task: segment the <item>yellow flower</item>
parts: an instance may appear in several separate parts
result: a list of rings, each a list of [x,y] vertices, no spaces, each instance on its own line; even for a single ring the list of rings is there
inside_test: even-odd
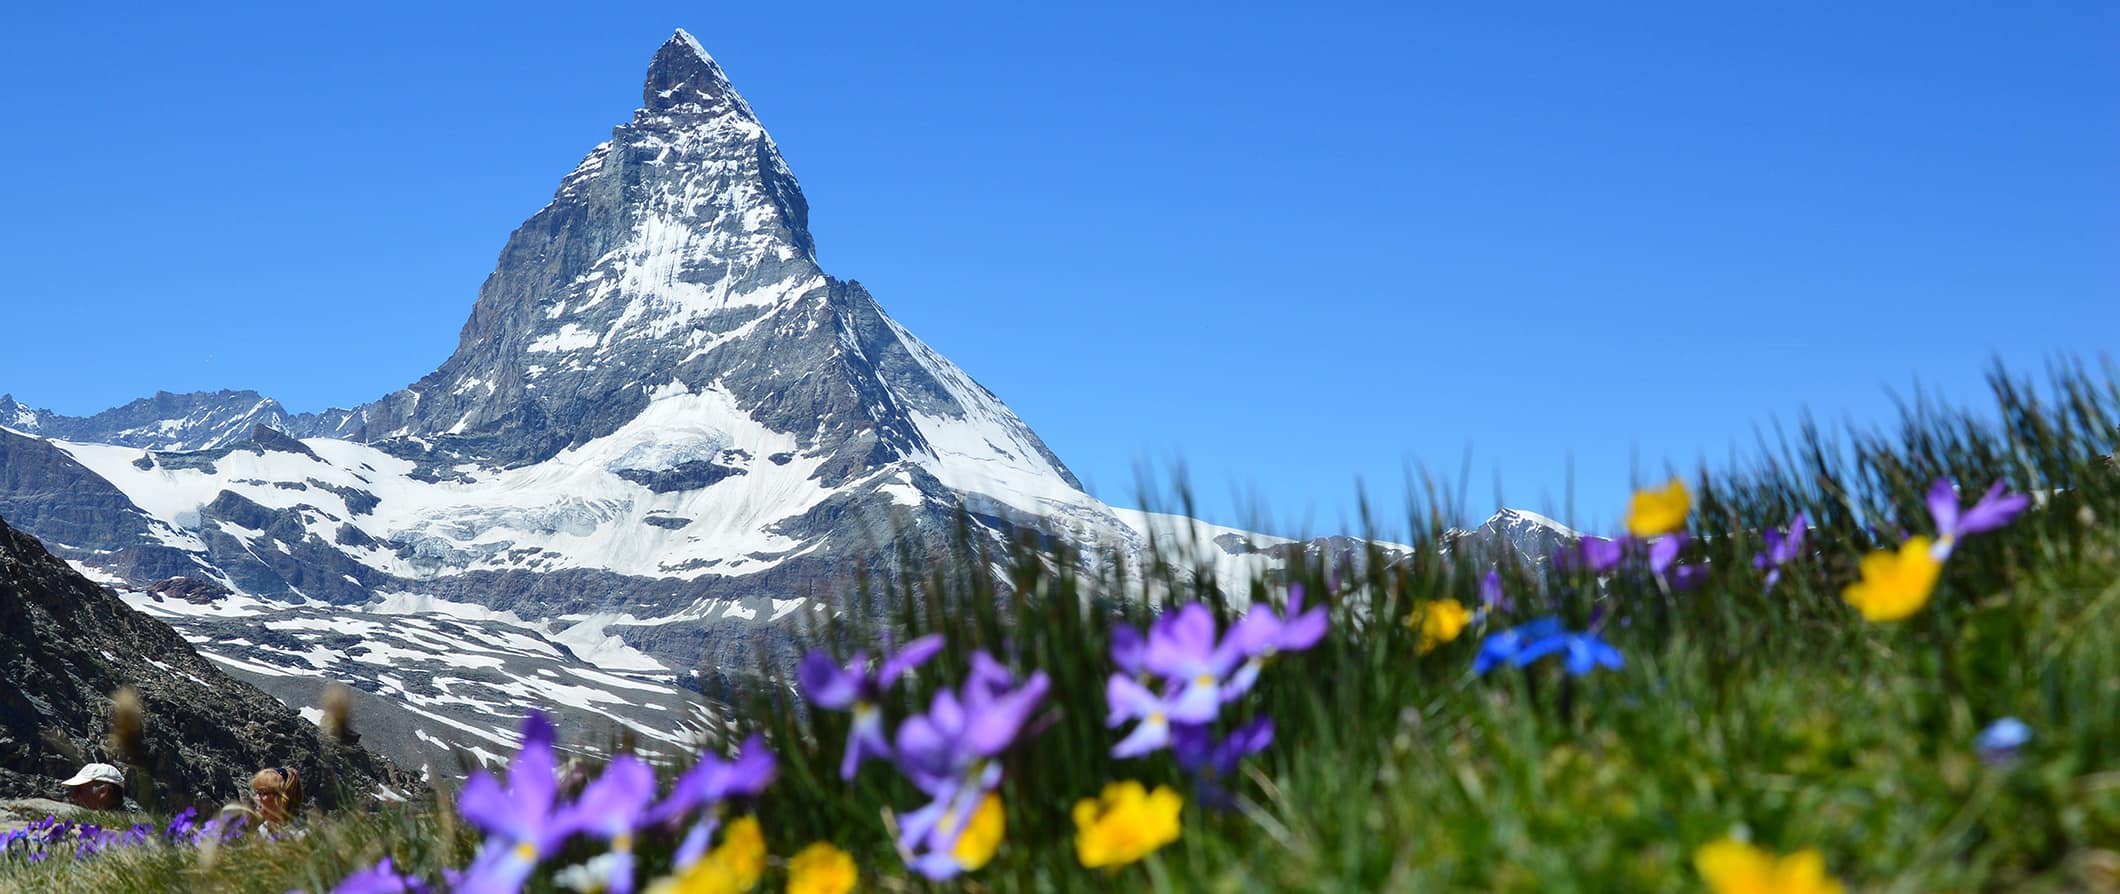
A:
[[[1626,519],[1626,527],[1633,536],[1643,538],[1662,536],[1680,530],[1690,509],[1690,495],[1683,481],[1674,476],[1664,487],[1637,491],[1633,496]]]
[[[1163,846],[1177,840],[1180,832],[1179,817],[1183,802],[1182,797],[1168,787],[1160,786],[1151,794],[1139,781],[1110,783],[1103,789],[1100,799],[1080,799],[1073,809],[1073,819],[1077,826],[1076,847],[1079,861],[1086,868],[1115,867],[1133,863]]]
[[[1421,637],[1418,649],[1419,654],[1426,655],[1443,644],[1454,641],[1471,621],[1472,613],[1455,599],[1427,600],[1404,620],[1407,626],[1417,629]]]
[[[1001,800],[996,794],[988,793],[974,811],[952,849],[951,856],[967,871],[975,871],[990,861],[1002,842],[1005,832],[1005,817]]]
[[[764,872],[767,856],[767,848],[758,822],[754,816],[743,816],[731,822],[724,833],[722,843],[709,852],[708,859],[716,860],[729,867],[742,889],[748,890],[756,885]]]
[[[815,842],[796,854],[788,863],[787,894],[847,894],[853,890],[858,878],[858,870],[852,857],[828,842]]]
[[[766,846],[756,817],[744,816],[730,823],[725,829],[722,842],[690,866],[647,887],[645,894],[738,894],[755,888],[763,874],[767,857]]]
[[[1806,849],[1785,857],[1779,857],[1748,844],[1727,838],[1703,846],[1694,853],[1695,867],[1715,894],[1844,894],[1842,884],[1826,876],[1823,857],[1816,849]]]
[[[1896,553],[1889,550],[1875,551],[1860,562],[1861,580],[1846,587],[1843,592],[1845,601],[1857,608],[1867,620],[1879,622],[1902,620],[1912,615],[1926,605],[1937,583],[1942,564],[1931,554],[1931,540],[1925,536],[1915,536],[1908,539]]]
[[[750,888],[740,885],[735,871],[711,854],[671,876],[657,880],[645,889],[645,894],[740,894]]]

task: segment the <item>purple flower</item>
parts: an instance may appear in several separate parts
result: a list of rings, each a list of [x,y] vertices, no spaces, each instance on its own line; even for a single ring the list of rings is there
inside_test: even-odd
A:
[[[1120,758],[1140,757],[1168,745],[1171,740],[1170,703],[1133,678],[1124,674],[1115,674],[1108,679],[1106,696],[1109,708],[1106,726],[1116,728],[1131,719],[1140,719],[1140,724],[1111,750],[1112,756]]]
[[[1489,611],[1510,611],[1513,607],[1504,590],[1504,583],[1498,569],[1491,569],[1482,579],[1480,585],[1480,596],[1483,609]]]
[[[873,673],[868,670],[867,652],[858,652],[843,668],[823,651],[813,651],[806,655],[797,672],[807,698],[814,704],[830,710],[852,709],[853,723],[840,771],[841,779],[851,781],[860,763],[868,758],[890,759],[890,748],[879,704],[882,696],[901,676],[932,658],[944,647],[944,638],[936,633],[916,639],[895,653],[885,657]]]
[[[1690,590],[1706,581],[1706,570],[1703,566],[1678,564],[1677,559],[1689,539],[1684,533],[1676,533],[1656,539],[1649,544],[1649,567],[1653,575],[1671,589],[1679,591]]]
[[[729,797],[755,797],[770,784],[776,773],[776,760],[760,736],[753,735],[744,742],[733,760],[725,760],[714,754],[702,754],[698,763],[675,783],[669,796],[646,811],[640,826],[652,825],[678,819],[702,807],[711,808]],[[689,867],[703,855],[719,819],[716,811],[709,808],[687,833],[673,858],[678,869]]]
[[[953,853],[958,840],[991,786],[967,785],[956,786],[938,795],[926,805],[901,817],[897,845],[912,869],[931,880],[947,880],[961,873],[964,868]]]
[[[1802,554],[1807,531],[1807,516],[1800,511],[1792,518],[1786,535],[1779,531],[1768,530],[1764,536],[1764,551],[1756,555],[1753,561],[1755,568],[1766,571],[1765,590],[1770,593],[1780,578],[1783,566]]]
[[[586,787],[575,803],[557,812],[553,823],[562,837],[579,831],[610,843],[610,859],[602,863],[606,891],[610,894],[632,894],[634,878],[633,834],[646,809],[655,796],[655,778],[652,770],[638,758],[629,754],[620,754],[612,760],[600,777]]]
[[[556,767],[553,745],[557,730],[543,713],[532,711],[524,722],[524,743],[508,767],[506,790],[492,775],[480,770],[468,780],[457,801],[461,815],[488,834],[482,848],[456,889],[461,894],[497,894],[517,892],[537,864],[567,838],[571,831],[555,821],[554,804],[557,792]]]
[[[1313,647],[1323,638],[1329,623],[1326,609],[1322,606],[1303,611],[1304,593],[1301,584],[1291,585],[1286,619],[1276,613],[1268,606],[1255,606],[1232,626],[1217,650],[1218,662],[1223,660],[1221,653],[1234,653],[1231,657],[1242,656],[1243,662],[1220,688],[1219,701],[1227,702],[1240,696],[1252,687],[1266,664],[1283,651],[1302,651]]]
[[[947,689],[936,692],[929,711],[903,720],[897,732],[895,760],[903,773],[932,801],[901,818],[898,843],[910,866],[931,879],[946,879],[963,869],[950,853],[985,794],[999,786],[1002,770],[997,757],[1014,743],[1049,689],[1050,681],[1041,670],[1017,686],[1013,674],[984,651],[973,654],[971,674],[958,693]]]
[[[331,890],[331,894],[405,894],[409,889],[406,878],[395,871],[392,859],[386,856],[375,866],[349,875]]]
[[[1033,711],[1042,701],[1051,683],[1042,671],[1034,674],[1019,688],[1007,677],[997,679],[990,674],[1000,665],[982,652],[974,655],[974,668],[984,664],[989,670],[984,673],[975,672],[959,694],[947,690],[937,691],[928,713],[907,718],[897,731],[897,764],[916,786],[930,795],[940,795],[962,780],[980,776],[992,758],[1013,744]]]
[[[1172,743],[1173,755],[1180,768],[1204,777],[1219,777],[1233,774],[1243,759],[1260,752],[1271,745],[1274,734],[1274,727],[1270,717],[1261,716],[1240,727],[1219,741],[1215,741],[1207,728],[1200,726],[1182,726],[1174,733]]]
[[[1564,550],[1556,555],[1557,564],[1564,566],[1563,570],[1584,569],[1599,575],[1610,573],[1617,567],[1625,556],[1630,542],[1628,538],[1612,539],[1584,535],[1573,550]]]
[[[1135,678],[1141,678],[1147,674],[1146,662],[1146,643],[1140,631],[1130,625],[1121,624],[1113,629],[1111,635],[1111,655],[1114,663],[1122,673]]]
[[[1151,628],[1144,663],[1149,670],[1168,679],[1180,689],[1169,707],[1169,717],[1180,722],[1201,723],[1214,719],[1222,700],[1222,685],[1248,656],[1234,636],[1222,642],[1217,641],[1216,623],[1209,609],[1197,603],[1190,603],[1175,611],[1164,613]],[[1263,629],[1251,633],[1264,637],[1270,632]],[[1262,615],[1271,620],[1271,612]]]
[[[173,842],[188,840],[194,833],[197,827],[197,812],[195,808],[187,807],[172,818],[165,830],[165,835],[167,839]]]
[[[2009,523],[2028,508],[2031,499],[2025,493],[2005,494],[2005,482],[1999,480],[1971,507],[1961,512],[1954,485],[1947,479],[1938,478],[1927,494],[1927,503],[1938,529],[1938,537],[1931,553],[1940,561],[1948,557],[1959,539],[1964,536],[1995,530]]]

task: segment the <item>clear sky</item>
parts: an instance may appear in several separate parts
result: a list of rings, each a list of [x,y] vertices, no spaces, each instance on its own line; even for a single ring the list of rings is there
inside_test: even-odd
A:
[[[891,314],[1010,403],[1102,498],[1129,503],[1139,468],[1186,462],[1209,519],[1320,531],[1351,515],[1356,478],[1395,508],[1410,465],[1429,463],[1454,480],[1469,448],[1474,513],[1503,501],[1561,516],[1572,476],[1576,522],[1611,522],[1635,474],[1726,463],[1761,424],[1809,409],[1827,419],[1881,420],[1915,383],[1950,400],[1976,399],[1991,356],[2029,371],[2057,354],[2101,355],[2120,327],[2120,5],[2105,3],[1718,4],[1206,3],[1024,9],[1021,4],[517,3],[286,4],[216,10],[43,3],[12,10],[0,35],[0,391],[65,413],[86,414],[161,389],[256,388],[298,411],[363,402],[411,382],[445,358],[506,236],[637,103],[647,60],[675,26],[693,31],[716,56],[774,134],[805,189],[825,270],[867,284]]]

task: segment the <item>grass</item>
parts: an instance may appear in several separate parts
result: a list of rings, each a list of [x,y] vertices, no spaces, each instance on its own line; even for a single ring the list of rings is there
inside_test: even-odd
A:
[[[1103,719],[1110,630],[1152,617],[1151,603],[1203,601],[1227,622],[1245,601],[1279,602],[1289,581],[1215,581],[1204,570],[1158,566],[1127,580],[1112,562],[1057,561],[1027,544],[990,556],[963,537],[957,557],[907,558],[908,574],[863,585],[820,639],[845,646],[942,630],[950,647],[885,706],[893,723],[959,677],[972,649],[990,649],[1021,671],[1044,669],[1055,682],[1037,732],[1007,757],[1008,842],[985,869],[946,885],[908,879],[881,819],[922,801],[888,766],[869,764],[851,785],[836,777],[846,717],[802,710],[789,682],[767,667],[739,711],[781,754],[781,775],[757,807],[773,854],[783,857],[818,839],[852,851],[872,889],[1049,891],[1168,890],[1671,892],[1707,890],[1689,863],[1696,847],[1734,832],[1778,853],[1816,847],[1849,890],[1871,892],[2120,891],[2120,478],[2111,465],[2120,407],[2112,376],[2064,365],[2038,385],[1994,372],[1994,406],[1979,413],[1910,402],[1894,429],[1829,433],[1807,422],[1735,471],[1695,477],[1689,560],[1710,563],[1711,583],[1691,593],[1667,593],[1643,577],[1509,576],[1518,611],[1502,624],[1556,611],[1578,629],[1597,610],[1627,666],[1570,681],[1550,665],[1471,676],[1479,628],[1423,657],[1402,618],[1418,600],[1449,595],[1472,606],[1483,565],[1439,553],[1447,493],[1410,507],[1413,558],[1397,562],[1375,547],[1357,568],[1307,564],[1289,575],[1314,596],[1331,593],[1332,631],[1316,649],[1279,658],[1237,710],[1274,716],[1278,740],[1234,781],[1240,809],[1216,813],[1188,800],[1181,839],[1142,864],[1102,873],[1075,865],[1069,805],[1117,778],[1186,787],[1169,758],[1114,761]],[[65,866],[0,861],[0,889],[116,892],[317,890],[386,854],[430,877],[466,861],[477,839],[446,810],[425,806],[316,818],[300,841],[233,845],[205,860],[189,848],[147,847]],[[1867,624],[1839,597],[1864,553],[1931,528],[1920,496],[1934,477],[1951,477],[1972,492],[1999,477],[2041,504],[2006,529],[1970,538],[1952,555],[1929,607],[1901,624]],[[1762,534],[1801,510],[1814,521],[1812,550],[1770,594],[1750,564]],[[2014,764],[1987,766],[1971,740],[1991,720],[2022,717],[2036,736]],[[670,843],[658,835],[643,846],[650,871],[666,867]]]

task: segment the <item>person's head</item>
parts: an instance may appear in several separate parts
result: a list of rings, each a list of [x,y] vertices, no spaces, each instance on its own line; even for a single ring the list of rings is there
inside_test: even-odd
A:
[[[302,792],[299,777],[295,771],[285,767],[271,767],[257,772],[250,781],[250,791],[258,813],[263,821],[270,823],[286,823],[301,810]]]
[[[105,811],[114,811],[122,808],[124,795],[124,775],[117,767],[105,763],[91,763],[85,765],[71,778],[61,783],[69,789],[69,797],[76,804],[88,810]]]

